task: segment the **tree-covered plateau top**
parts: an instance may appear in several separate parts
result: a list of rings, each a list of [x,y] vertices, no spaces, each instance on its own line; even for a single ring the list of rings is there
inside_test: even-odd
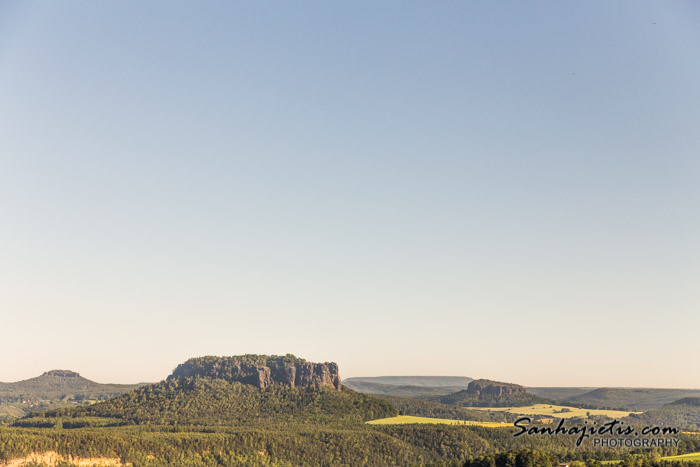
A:
[[[341,381],[337,364],[332,362],[320,363],[313,363],[289,354],[282,356],[272,356],[248,354],[239,356],[223,357],[208,356],[190,359],[179,365],[167,379],[173,379],[185,377],[205,377],[221,379],[231,382],[238,382],[255,386],[262,389],[276,383],[284,384],[292,387],[325,386],[331,386],[339,390],[341,386]]]

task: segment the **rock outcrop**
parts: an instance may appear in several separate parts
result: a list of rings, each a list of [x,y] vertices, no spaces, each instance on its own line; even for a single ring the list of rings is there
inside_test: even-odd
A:
[[[262,389],[276,383],[284,384],[293,387],[330,386],[340,390],[341,382],[337,364],[332,362],[320,363],[313,363],[290,355],[282,356],[243,355],[228,357],[204,357],[191,359],[179,365],[167,379],[197,376],[215,378],[222,378],[228,381],[249,384]]]
[[[467,389],[459,391],[455,393],[439,397],[437,400],[442,403],[467,407],[473,406],[484,407],[505,407],[526,406],[541,403],[552,403],[552,401],[527,393],[525,388],[516,384],[499,382],[481,379],[470,382]]]
[[[469,394],[473,394],[478,396],[483,395],[499,396],[509,394],[525,393],[527,391],[522,386],[515,384],[498,382],[484,379],[481,379],[470,382],[466,391]]]

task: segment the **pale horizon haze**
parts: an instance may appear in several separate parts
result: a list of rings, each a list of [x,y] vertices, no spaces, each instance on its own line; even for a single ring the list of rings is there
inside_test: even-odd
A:
[[[322,2],[0,1],[0,339],[3,353],[0,382],[23,380],[56,368],[73,370],[94,381],[127,383],[162,380],[183,360],[201,355],[292,354],[313,361],[336,361],[343,377],[393,375],[458,375],[539,386],[700,388],[700,34],[700,3],[691,1],[548,2]]]

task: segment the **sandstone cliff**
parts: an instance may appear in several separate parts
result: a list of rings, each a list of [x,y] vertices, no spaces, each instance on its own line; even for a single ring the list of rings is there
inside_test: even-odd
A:
[[[331,386],[339,390],[342,388],[337,363],[314,363],[289,355],[283,356],[243,355],[228,357],[216,357],[210,356],[190,359],[177,367],[167,379],[195,376],[217,378],[222,378],[229,381],[252,385],[262,389],[276,383],[284,384],[292,387]]]
[[[524,393],[527,391],[522,386],[515,384],[498,382],[484,379],[481,379],[470,382],[466,391],[467,394],[482,395],[489,395],[498,396],[506,394],[511,394]]]

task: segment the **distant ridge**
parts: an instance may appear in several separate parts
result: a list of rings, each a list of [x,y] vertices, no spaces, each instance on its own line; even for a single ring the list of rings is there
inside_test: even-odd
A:
[[[356,382],[366,382],[402,386],[413,386],[436,387],[449,386],[466,388],[473,378],[458,376],[379,376],[375,377],[353,377],[345,380],[345,384],[349,386]]]
[[[700,397],[700,390],[674,389],[636,388],[600,388],[568,398],[563,402],[566,404],[592,408],[601,408],[624,409],[635,411],[642,411],[661,407],[683,398],[690,397]]]
[[[377,395],[382,395],[406,397],[421,399],[429,399],[436,396],[447,395],[462,390],[464,386],[428,386],[406,385],[396,385],[362,381],[353,381],[344,381],[345,386],[362,393]]]
[[[700,397],[686,397],[663,406],[649,410],[641,414],[636,414],[630,415],[630,418],[636,419],[644,423],[650,424],[671,426],[683,428],[691,428],[695,430],[700,426]]]
[[[69,370],[54,369],[43,373],[40,376],[21,381],[9,383],[0,383],[0,417],[18,417],[32,411],[99,401],[111,398],[132,390],[140,386],[136,384],[102,384],[86,379],[76,372]]]
[[[455,376],[381,376],[377,377],[361,377],[349,378],[343,382],[345,386],[362,393],[380,395],[407,397],[427,400],[439,396],[451,394],[467,387],[472,378]]]
[[[43,373],[40,376],[12,383],[0,383],[0,402],[11,402],[21,397],[28,401],[35,399],[51,399],[82,395],[109,396],[117,395],[133,389],[139,386],[138,384],[106,384],[98,383],[82,377],[79,373],[69,370],[51,370]]]
[[[525,387],[528,393],[559,402],[564,401],[569,399],[591,391],[598,388],[594,387]]]

